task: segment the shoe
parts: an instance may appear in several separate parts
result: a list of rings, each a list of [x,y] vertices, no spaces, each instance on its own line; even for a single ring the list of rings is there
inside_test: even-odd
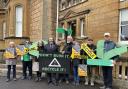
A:
[[[42,80],[40,76],[38,79],[40,82]]]
[[[100,89],[107,89],[105,88],[107,87],[104,86],[100,87]]]
[[[69,84],[69,81],[67,79],[66,84]]]
[[[6,82],[9,82],[10,80],[11,79],[7,79]]]
[[[76,84],[75,80],[72,84],[75,85],[76,85]]]
[[[25,80],[26,78],[26,76],[22,76],[22,78],[20,79]]]
[[[12,79],[15,81],[17,81],[17,79],[15,78]]]
[[[85,82],[86,87],[88,84],[88,82]]]
[[[48,85],[52,83],[52,81],[48,81]]]
[[[38,82],[39,80],[39,78],[37,78],[36,77],[35,82]]]
[[[79,86],[79,82],[75,84],[77,85],[75,86]]]
[[[29,75],[28,80],[31,80],[32,78],[32,76],[30,76]]]
[[[92,83],[89,85],[94,86],[94,82],[90,82]]]
[[[109,88],[104,88],[107,89],[113,89],[111,88],[107,87]]]

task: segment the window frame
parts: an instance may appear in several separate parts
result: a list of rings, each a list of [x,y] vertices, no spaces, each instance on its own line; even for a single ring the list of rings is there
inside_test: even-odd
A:
[[[18,37],[23,37],[23,24],[24,26],[23,22],[24,14],[24,9],[23,5],[19,4],[15,6],[15,36]],[[17,18],[17,8],[20,8],[18,7],[22,8],[22,17],[21,22],[19,21],[18,23]],[[20,32],[17,34],[18,30],[17,31],[18,26],[17,28],[19,22],[20,25],[20,22],[22,26],[20,27],[22,27]],[[20,34],[20,35],[19,36],[19,34]]]
[[[125,9],[120,9],[119,14],[120,15],[119,18],[119,37],[118,37],[120,45],[121,44],[128,44],[128,40],[126,41],[122,41],[121,38],[121,29],[122,31],[121,27],[122,27],[121,23],[122,21],[121,20],[122,16],[122,12],[121,11],[126,9],[127,10],[128,10],[128,9],[125,8]],[[128,25],[128,24],[127,23],[127,25]]]

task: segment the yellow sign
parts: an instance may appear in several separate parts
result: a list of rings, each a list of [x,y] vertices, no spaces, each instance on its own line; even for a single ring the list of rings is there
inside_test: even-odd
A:
[[[91,59],[95,59],[96,58],[96,54],[87,46],[88,45],[84,43],[82,44],[81,45],[81,49],[83,49],[88,55]]]
[[[81,58],[81,57],[80,53],[75,50],[76,49],[72,48],[72,52],[71,57],[72,59],[77,58]]]
[[[7,59],[11,58],[15,58],[15,57],[11,52],[5,51],[4,53],[4,57]]]
[[[85,76],[83,77],[87,76],[87,68],[86,70],[80,67],[78,67],[78,76],[82,76],[80,77]]]

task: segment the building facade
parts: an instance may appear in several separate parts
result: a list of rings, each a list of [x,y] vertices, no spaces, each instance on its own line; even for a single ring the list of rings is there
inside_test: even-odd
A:
[[[54,35],[53,35],[55,31],[54,31],[56,28],[56,5],[57,3],[52,0],[1,0],[0,3],[0,36],[1,42],[0,44],[2,48],[3,49],[9,45],[7,44],[11,41],[13,41],[17,44],[19,44],[26,40],[29,40],[34,42],[37,41],[44,39],[48,39],[48,37],[54,37]]]
[[[87,36],[92,38],[96,41],[95,42],[100,39],[103,39],[103,36],[104,32],[110,32],[111,34],[112,39],[117,42],[122,43],[127,43],[128,39],[128,32],[127,28],[128,22],[128,1],[126,0],[60,0],[60,5],[59,18],[60,26],[63,27],[68,28],[72,28],[73,32],[73,34],[72,35],[76,37],[78,36],[79,37]]]

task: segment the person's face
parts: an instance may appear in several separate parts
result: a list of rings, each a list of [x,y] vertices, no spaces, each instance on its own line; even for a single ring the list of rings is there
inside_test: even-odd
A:
[[[104,35],[104,39],[107,41],[111,40],[110,39],[110,36],[106,35],[105,37]]]
[[[53,38],[49,38],[49,43],[52,44],[53,44],[54,41]]]
[[[94,43],[93,42],[92,40],[88,40],[87,43],[88,44],[90,45]]]
[[[10,44],[10,48],[11,46],[13,49],[14,45],[15,44]]]
[[[72,41],[72,39],[71,38],[67,38],[67,43],[73,42]]]

